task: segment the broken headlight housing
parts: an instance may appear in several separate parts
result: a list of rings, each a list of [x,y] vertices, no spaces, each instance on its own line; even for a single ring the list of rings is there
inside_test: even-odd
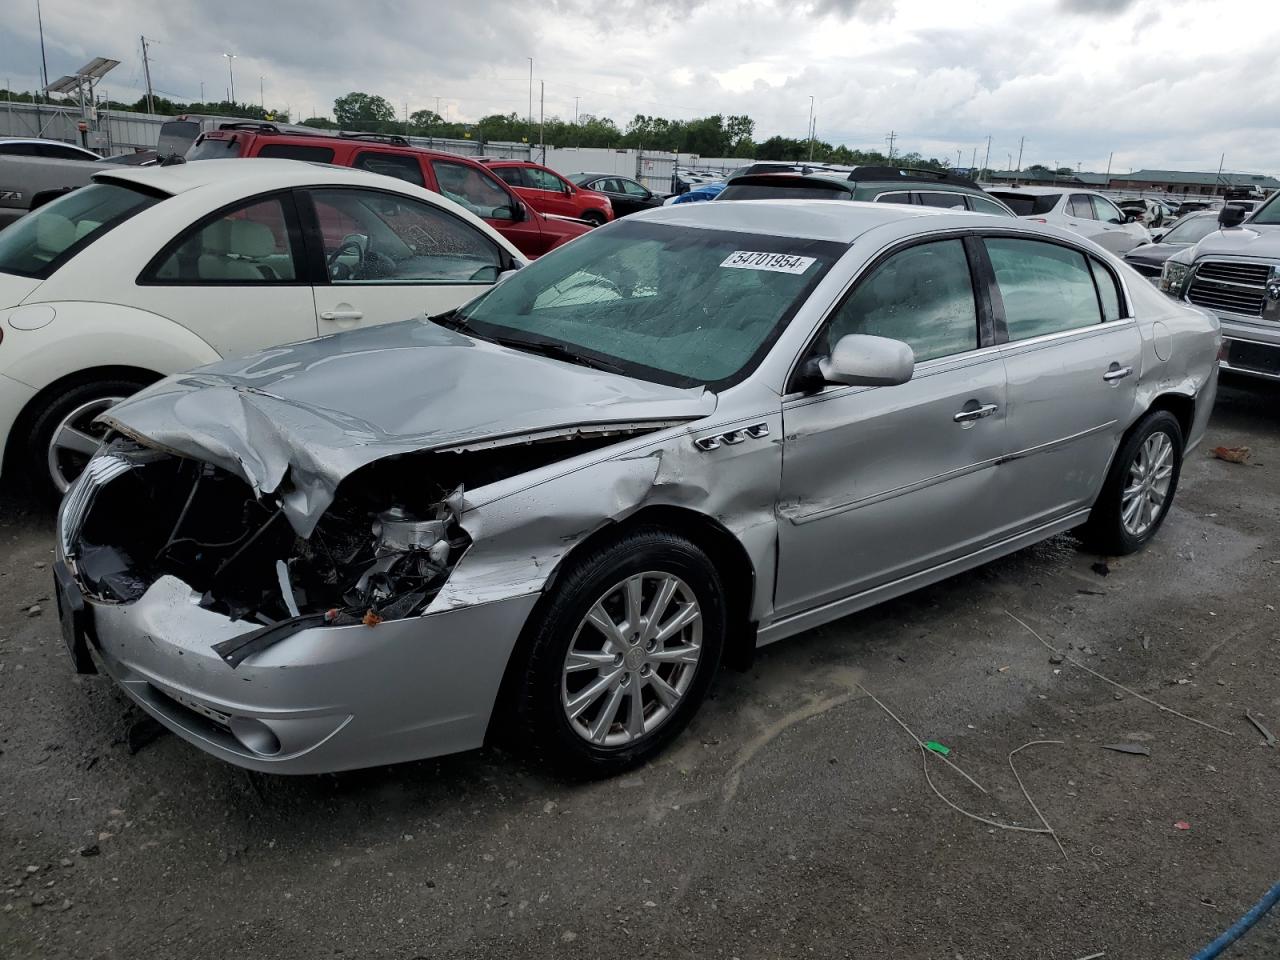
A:
[[[1192,265],[1169,259],[1164,262],[1158,288],[1163,292],[1176,299],[1182,299],[1190,280],[1193,270]]]

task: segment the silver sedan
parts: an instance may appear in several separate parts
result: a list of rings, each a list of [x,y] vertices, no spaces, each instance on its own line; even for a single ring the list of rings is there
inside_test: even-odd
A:
[[[62,505],[55,572],[65,638],[79,670],[103,670],[149,713],[193,744],[236,765],[283,773],[331,771],[444,754],[503,738],[570,775],[606,775],[649,758],[677,735],[701,704],[721,662],[747,660],[755,649],[1073,528],[1107,554],[1135,552],[1155,534],[1171,507],[1184,454],[1201,440],[1215,395],[1219,332],[1212,316],[1164,297],[1108,252],[1068,232],[936,208],[813,201],[764,201],[667,207],[603,227],[528,266],[457,311],[277,348],[167,379],[106,413],[109,438]]]

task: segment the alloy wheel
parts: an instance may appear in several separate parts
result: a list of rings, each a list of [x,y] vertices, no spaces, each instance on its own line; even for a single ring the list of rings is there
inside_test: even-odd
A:
[[[97,450],[108,428],[93,423],[96,417],[125,398],[121,396],[109,396],[88,401],[76,407],[61,420],[51,436],[47,452],[47,460],[50,477],[54,485],[60,493],[65,493]]]
[[[1159,517],[1168,497],[1174,469],[1174,445],[1166,433],[1158,431],[1153,433],[1141,444],[1129,467],[1126,484],[1121,497],[1121,519],[1126,532],[1135,537],[1141,537],[1149,531]]]
[[[586,741],[599,746],[622,746],[649,734],[667,721],[689,690],[702,655],[702,613],[695,594],[682,579],[670,573],[653,571],[633,575],[609,588],[593,604],[577,628],[563,664],[561,689],[564,714],[573,730]]]

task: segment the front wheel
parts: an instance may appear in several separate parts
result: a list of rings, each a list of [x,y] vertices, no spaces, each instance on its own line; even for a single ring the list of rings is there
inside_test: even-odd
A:
[[[586,778],[612,775],[649,759],[676,737],[698,709],[716,672],[724,640],[726,617],[723,587],[713,564],[696,543],[658,528],[637,529],[579,558],[560,580],[548,604],[530,620],[530,644],[515,712],[523,738],[534,757],[566,775]]]
[[[1184,440],[1179,420],[1167,411],[1160,410],[1149,413],[1137,423],[1122,442],[1083,532],[1085,542],[1100,553],[1111,555],[1123,555],[1135,552],[1152,538],[1163,522],[1171,506],[1180,476]]]
[[[581,219],[590,223],[594,228],[602,225],[608,220],[602,212],[593,210],[585,211],[581,216]]]
[[[60,499],[96,451],[107,429],[94,422],[97,416],[147,384],[122,377],[76,384],[52,397],[34,416],[26,441],[27,476],[32,487],[52,500]]]

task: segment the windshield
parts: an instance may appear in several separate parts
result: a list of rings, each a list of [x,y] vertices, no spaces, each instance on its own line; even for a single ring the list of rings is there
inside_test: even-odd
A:
[[[519,339],[562,344],[587,357],[607,362],[628,375],[677,386],[726,386],[749,374],[844,247],[837,243],[630,221],[592,232],[538,260],[457,312],[457,317],[480,337]]]
[[[1277,192],[1254,211],[1247,221],[1252,224],[1280,224],[1280,206],[1275,198],[1280,197],[1280,192]]]
[[[239,157],[241,153],[241,145],[239,139],[233,136],[226,138],[213,138],[203,137],[188,149],[184,158],[189,162],[206,159],[222,159]]]
[[[769,184],[747,183],[732,184],[726,187],[718,197],[722,200],[783,199],[849,199],[848,191],[838,186],[827,187],[804,181],[789,181],[786,176],[777,177],[778,182]]]
[[[30,277],[45,278],[73,254],[121,222],[159,201],[160,197],[133,188],[111,183],[95,183],[70,192],[29,214],[0,233],[0,271]]]
[[[1172,243],[1190,244],[1195,243],[1219,229],[1218,221],[1216,216],[1209,215],[1191,218],[1172,227],[1164,236],[1161,242]]]
[[[989,191],[991,195],[1002,201],[1018,216],[1041,215],[1052,211],[1062,194],[1055,193],[1036,195],[1012,192],[996,191]]]

